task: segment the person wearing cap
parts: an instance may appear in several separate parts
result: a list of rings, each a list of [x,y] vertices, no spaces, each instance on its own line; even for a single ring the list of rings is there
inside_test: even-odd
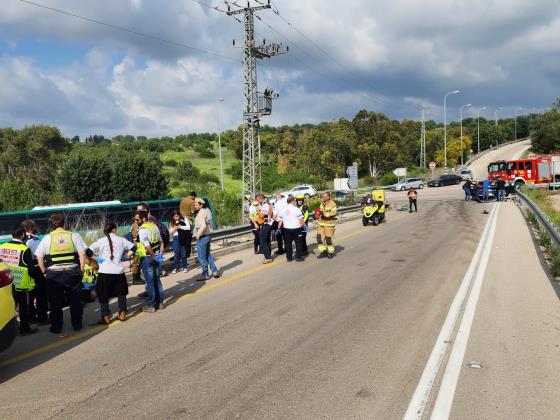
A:
[[[254,248],[254,252],[256,255],[260,253],[259,248],[259,230],[260,226],[258,222],[259,218],[257,208],[259,204],[255,199],[249,207],[249,219],[252,232],[254,236],[254,240],[253,242]]]
[[[266,198],[263,193],[256,196],[258,204],[257,208],[259,229],[259,238],[260,248],[264,257],[263,264],[268,264],[272,262],[270,233],[272,228],[273,220],[272,216],[273,216],[272,206],[266,202]]]
[[[296,205],[301,211],[303,216],[304,224],[302,228],[302,255],[308,255],[308,247],[306,239],[307,234],[308,230],[309,216],[309,210],[307,204],[305,204],[305,198],[303,194],[299,194],[301,195],[296,195]]]
[[[291,262],[293,258],[293,250],[292,246],[295,241],[296,249],[295,257],[298,262],[303,261],[302,254],[302,231],[304,224],[304,220],[303,215],[300,209],[294,205],[295,199],[291,194],[287,199],[287,204],[282,207],[278,216],[279,224],[279,228],[283,228],[286,251],[286,257],[288,262]]]
[[[197,280],[202,281],[208,280],[212,277],[217,278],[221,277],[211,252],[212,215],[210,210],[206,206],[206,202],[201,198],[197,197],[194,201],[194,209],[196,214],[194,222],[194,233],[196,240],[196,246],[198,259],[202,270],[202,276]],[[211,271],[211,275],[209,275],[209,267]]]

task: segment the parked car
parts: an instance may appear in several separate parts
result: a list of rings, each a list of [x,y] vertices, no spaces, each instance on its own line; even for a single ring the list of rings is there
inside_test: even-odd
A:
[[[422,189],[424,186],[424,182],[419,178],[405,178],[392,186],[391,189],[395,191],[402,191],[407,190],[413,188],[418,189]]]
[[[463,180],[467,180],[468,179],[473,180],[473,175],[471,170],[463,169],[465,170],[461,170],[458,174]]]
[[[11,271],[5,263],[0,262],[0,352],[6,350],[13,342],[17,334],[19,326],[17,321],[12,289],[12,276]]]
[[[428,181],[427,185],[430,187],[437,187],[451,185],[455,185],[460,184],[462,180],[461,176],[454,174],[449,174],[447,175],[442,175],[434,179]]]
[[[289,191],[287,192],[288,196],[289,194],[294,195],[294,196],[303,194],[306,199],[308,199],[311,197],[315,196],[317,193],[316,189],[311,185],[307,184],[301,184],[303,185],[298,185],[293,188]]]
[[[334,192],[334,199],[339,201],[343,201],[346,200],[347,194],[347,192],[338,190]]]

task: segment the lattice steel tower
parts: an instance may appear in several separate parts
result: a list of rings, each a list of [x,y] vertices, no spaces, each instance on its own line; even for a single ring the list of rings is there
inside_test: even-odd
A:
[[[241,7],[235,2],[226,2],[228,6],[227,14],[231,16],[240,14],[244,15],[245,38],[244,43],[244,77],[245,87],[244,92],[246,103],[243,114],[243,170],[242,174],[243,180],[243,219],[247,219],[247,203],[254,201],[257,191],[262,191],[261,158],[261,149],[259,131],[261,115],[271,115],[272,105],[272,100],[279,96],[267,88],[262,94],[257,91],[257,60],[288,52],[281,44],[267,44],[265,40],[259,45],[255,45],[254,12],[271,8],[270,1],[266,4],[259,2],[260,6],[253,6],[248,2],[246,7]],[[232,10],[232,5],[239,8]]]

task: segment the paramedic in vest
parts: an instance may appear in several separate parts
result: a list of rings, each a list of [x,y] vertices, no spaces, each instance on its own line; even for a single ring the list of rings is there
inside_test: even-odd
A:
[[[35,278],[37,278],[37,270],[33,264],[31,251],[29,247],[22,242],[26,239],[25,227],[18,225],[12,232],[12,241],[0,245],[0,259],[8,265],[12,272],[14,298],[19,308],[20,334],[23,336],[35,333],[39,330],[30,327],[30,320],[32,301],[32,292],[35,287]]]
[[[257,208],[259,228],[259,239],[260,249],[264,256],[263,264],[267,264],[272,263],[271,248],[271,240],[270,235],[273,223],[272,216],[272,208],[270,204],[265,202],[266,199],[263,193],[256,196],[258,204]]]
[[[148,220],[148,213],[144,211],[136,212],[134,221],[139,225],[139,242],[143,247],[145,251],[141,264],[141,268],[146,282],[147,300],[146,305],[142,310],[145,312],[152,313],[159,309],[161,310],[165,308],[164,301],[164,292],[160,276],[160,260],[163,255],[164,247],[159,230],[157,225]]]
[[[50,309],[51,332],[57,334],[62,333],[63,321],[63,313],[62,308],[66,297],[70,306],[71,321],[74,331],[80,331],[82,327],[83,308],[81,302],[82,273],[85,263],[85,244],[78,234],[66,230],[66,217],[60,213],[50,215],[49,221],[50,233],[43,238],[36,251],[36,255],[39,266],[46,279],[48,297]]]
[[[333,240],[335,231],[337,208],[336,203],[331,199],[331,195],[328,191],[322,194],[322,201],[319,208],[316,209],[317,223],[317,238],[319,254],[317,258],[325,258],[323,257],[333,258],[335,249]]]

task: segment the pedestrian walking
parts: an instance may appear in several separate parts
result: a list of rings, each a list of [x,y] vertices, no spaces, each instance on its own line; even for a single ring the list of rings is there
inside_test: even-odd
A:
[[[293,260],[293,244],[295,243],[296,250],[295,257],[298,262],[303,261],[303,243],[302,236],[303,226],[305,225],[304,218],[300,208],[295,206],[295,199],[292,195],[287,198],[287,203],[280,211],[278,216],[279,220],[279,227],[284,231],[284,241],[287,261],[290,262]]]
[[[100,319],[97,324],[108,325],[111,321],[111,312],[109,306],[109,299],[113,297],[117,297],[119,310],[118,315],[118,319],[122,322],[126,321],[128,287],[124,267],[122,260],[124,256],[131,257],[135,252],[138,247],[131,242],[117,235],[117,226],[113,223],[107,223],[103,231],[105,236],[94,242],[88,249],[88,254],[97,256],[96,260],[99,265],[96,286],[96,290],[100,306]]]
[[[37,258],[39,267],[45,276],[50,310],[51,332],[57,334],[62,333],[63,321],[63,314],[62,309],[66,299],[69,303],[70,307],[71,323],[74,331],[80,331],[82,327],[82,320],[83,310],[81,302],[82,273],[85,262],[85,244],[79,235],[66,229],[66,217],[60,213],[54,213],[49,219],[50,233],[44,237],[37,248],[35,254]]]
[[[12,272],[13,280],[13,289],[14,299],[18,307],[20,335],[25,336],[35,333],[39,330],[30,327],[32,310],[31,312],[32,302],[31,293],[35,287],[36,269],[33,263],[31,250],[24,242],[26,238],[26,232],[24,226],[18,225],[12,230],[12,240],[6,243],[0,245],[0,259],[7,264]]]
[[[264,257],[263,264],[267,264],[272,262],[271,249],[271,240],[270,235],[272,228],[273,221],[272,216],[272,206],[268,203],[266,201],[264,194],[259,194],[256,198],[258,204],[257,208],[259,229],[259,245]]]
[[[469,201],[472,199],[472,195],[471,190],[473,184],[471,180],[469,179],[467,179],[463,185],[463,189],[465,194],[465,201]]]
[[[190,248],[192,239],[191,232],[191,227],[189,219],[183,216],[179,210],[175,210],[169,223],[169,230],[172,240],[172,246],[174,254],[174,267],[172,274],[177,273],[181,268],[183,272],[187,272],[188,267],[187,260],[187,255],[190,254]]]
[[[414,205],[415,212],[417,212],[417,198],[418,194],[414,187],[412,188],[408,191],[407,196],[409,200],[409,213],[412,213],[412,208]]]
[[[153,223],[148,220],[148,215],[145,211],[140,211],[135,213],[135,221],[139,226],[139,242],[136,244],[140,255],[142,257],[141,268],[146,282],[147,304],[141,309],[145,312],[152,313],[159,309],[161,310],[165,308],[164,301],[164,292],[160,276],[160,264],[163,260],[163,253],[164,247],[158,227]]]
[[[505,200],[506,192],[506,184],[505,180],[501,177],[500,176],[496,182],[497,196],[498,201],[501,202]]]
[[[275,202],[273,206],[273,219],[272,230],[274,233],[277,244],[277,249],[275,253],[277,255],[282,255],[285,253],[284,246],[283,242],[284,234],[283,230],[279,223],[279,214],[286,205],[286,199],[282,193],[276,194],[276,198]]]
[[[204,200],[200,198],[195,199],[194,207],[196,214],[194,232],[196,240],[196,246],[198,259],[202,270],[202,275],[198,280],[203,281],[210,279],[211,277],[218,278],[220,277],[215,261],[211,254],[212,212],[207,208]],[[209,275],[209,267],[211,271],[211,275]]]
[[[482,185],[483,201],[487,202],[489,197],[489,193],[490,185],[491,185],[490,180],[486,179],[483,183]]]
[[[44,276],[39,267],[35,252],[41,241],[38,236],[39,232],[35,221],[28,219],[21,222],[26,232],[25,244],[30,248],[32,255],[32,262],[35,273],[35,288],[30,292],[31,310],[31,315],[30,322],[34,324],[35,320],[39,325],[48,325],[50,322],[48,318],[48,305],[46,281]]]
[[[259,203],[255,200],[249,207],[249,218],[252,234],[253,232],[254,238],[253,242],[254,248],[254,254],[256,255],[263,252],[259,250],[259,242],[260,244],[259,233],[260,226],[258,223],[259,215],[257,210]]]
[[[322,200],[320,206],[315,210],[315,214],[317,221],[317,241],[319,254],[316,258],[322,258],[327,257],[331,260],[333,258],[335,249],[334,244],[334,236],[336,223],[337,207],[335,202],[331,198],[330,192],[326,192],[322,194]]]

